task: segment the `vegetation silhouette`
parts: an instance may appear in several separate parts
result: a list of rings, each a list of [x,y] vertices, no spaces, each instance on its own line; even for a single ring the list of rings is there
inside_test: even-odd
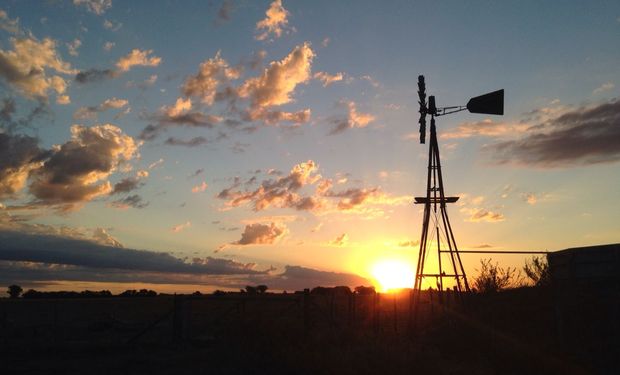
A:
[[[14,284],[15,285],[10,285],[8,288],[7,293],[10,297],[11,298],[19,298],[23,291],[22,287]]]

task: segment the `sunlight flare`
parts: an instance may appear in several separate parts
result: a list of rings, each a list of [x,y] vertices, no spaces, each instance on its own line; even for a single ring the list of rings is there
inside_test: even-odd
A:
[[[405,288],[412,288],[413,286],[415,275],[413,268],[409,263],[398,260],[385,260],[377,263],[373,266],[371,273],[381,291],[386,292],[393,290]]]

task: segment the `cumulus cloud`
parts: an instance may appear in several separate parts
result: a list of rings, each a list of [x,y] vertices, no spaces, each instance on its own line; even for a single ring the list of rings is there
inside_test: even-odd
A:
[[[123,25],[122,23],[118,22],[114,22],[106,19],[103,24],[104,28],[114,32],[118,31]]]
[[[285,30],[288,23],[289,12],[282,6],[282,0],[273,0],[265,14],[267,16],[256,24],[256,31],[259,33],[256,37],[257,40],[264,40],[272,36],[275,38],[279,38]]]
[[[398,243],[398,246],[401,247],[415,247],[419,245],[420,241],[418,240],[406,240]]]
[[[80,40],[76,38],[72,42],[66,43],[67,48],[70,55],[73,56],[78,56],[79,54],[78,50],[79,48],[82,44],[81,40]]]
[[[376,207],[381,206],[393,206],[411,203],[412,197],[408,196],[392,196],[384,192],[379,188],[351,188],[340,191],[332,190],[333,180],[324,178],[318,172],[318,166],[313,160],[295,165],[287,175],[263,180],[256,189],[246,190],[240,190],[241,185],[252,186],[255,178],[245,183],[237,176],[232,185],[218,192],[217,198],[225,200],[225,209],[248,205],[256,212],[270,208],[286,208],[303,211],[309,211],[319,215],[331,212],[340,212],[360,214],[382,215],[382,211]],[[309,186],[315,186],[313,194],[304,193],[303,188]]]
[[[112,0],[73,0],[73,4],[76,6],[81,6],[86,8],[90,12],[99,15],[105,14],[105,11],[112,7]]]
[[[192,104],[191,99],[178,98],[174,104],[169,106],[162,106],[156,114],[147,116],[147,118],[156,122],[156,124],[150,124],[146,126],[140,134],[140,138],[144,140],[151,140],[156,138],[160,133],[168,128],[173,127],[182,126],[198,128],[211,128],[223,120],[219,116],[207,115],[201,112],[192,111]]]
[[[240,77],[241,71],[237,68],[230,66],[227,61],[222,58],[219,50],[215,56],[201,63],[198,73],[196,75],[188,77],[183,84],[182,91],[185,96],[200,98],[201,102],[211,106],[215,99],[219,87],[223,84]]]
[[[246,225],[241,237],[241,239],[232,243],[234,245],[243,245],[266,244],[273,244],[287,233],[287,228],[281,223],[275,223],[274,222],[267,224],[255,223]]]
[[[201,184],[195,186],[191,188],[192,193],[198,193],[206,191],[208,184],[207,183],[203,181]]]
[[[13,135],[0,132],[0,199],[11,198],[24,187],[30,173],[37,168],[39,168],[47,156],[47,152],[39,148],[38,143],[38,139],[24,135]]]
[[[115,65],[120,72],[126,72],[130,70],[133,66],[145,66],[154,67],[159,65],[162,61],[160,57],[155,56],[151,56],[154,50],[147,50],[133,49],[129,54],[120,58]]]
[[[137,153],[139,145],[133,138],[124,134],[120,128],[110,124],[87,127],[76,125],[71,126],[71,139],[67,142],[54,148],[51,155],[42,166],[31,173],[32,182],[29,187],[30,193],[34,195],[39,203],[51,205],[66,205],[67,210],[77,204],[110,193],[112,189],[111,183],[106,178],[120,166],[130,161]]]
[[[128,101],[124,99],[120,99],[113,97],[106,100],[100,104],[96,106],[81,107],[77,109],[75,113],[73,114],[73,118],[77,120],[96,120],[99,113],[106,111],[110,109],[120,109],[128,105]]]
[[[322,82],[323,87],[326,87],[332,84],[332,83],[342,81],[344,77],[344,73],[337,73],[333,75],[330,74],[325,72],[318,72],[314,74],[314,79],[316,79]]]
[[[330,245],[337,246],[341,246],[345,245],[348,240],[348,237],[346,233],[342,233],[341,235],[337,236],[334,240],[330,241]]]
[[[31,36],[27,38],[10,38],[13,50],[0,50],[0,77],[18,91],[28,98],[47,99],[48,92],[53,91],[60,95],[65,93],[67,86],[66,81],[59,75],[55,75],[51,72],[62,74],[76,74],[69,63],[63,61],[56,51],[56,42],[48,37],[40,41]]]
[[[280,61],[274,61],[264,70],[260,76],[251,78],[245,81],[238,89],[238,95],[242,98],[248,98],[250,101],[249,113],[251,118],[263,118],[261,114],[267,111],[270,107],[283,105],[289,103],[293,100],[292,95],[297,85],[305,83],[311,78],[311,67],[312,61],[315,55],[308,42],[296,47],[290,54]]]
[[[362,128],[366,127],[369,123],[375,120],[375,116],[371,114],[358,112],[355,102],[351,101],[345,103],[348,110],[346,117],[342,117],[336,118],[331,121],[334,125],[333,129],[330,131],[329,135],[333,135],[341,133],[348,129],[357,128]]]
[[[543,121],[530,126],[529,131],[520,137],[487,145],[482,150],[490,156],[496,164],[511,164],[520,166],[546,168],[566,167],[616,162],[620,159],[620,100],[610,101],[585,107],[568,109],[547,118]]]

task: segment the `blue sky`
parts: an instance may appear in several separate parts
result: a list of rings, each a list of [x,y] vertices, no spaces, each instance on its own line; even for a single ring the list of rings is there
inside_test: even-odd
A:
[[[428,93],[436,95],[439,106],[462,105],[471,97],[500,88],[506,89],[505,117],[461,113],[437,119],[447,193],[462,197],[449,211],[460,248],[555,250],[573,246],[617,242],[620,142],[618,101],[620,6],[617,2],[549,2],[273,1],[67,1],[6,1],[0,9],[0,96],[4,104],[1,133],[5,143],[0,176],[1,230],[31,238],[48,235],[170,254],[188,263],[211,259],[212,264],[270,271],[265,278],[286,275],[286,266],[300,266],[309,272],[337,272],[371,277],[373,263],[392,258],[415,265],[422,213],[410,200],[425,191],[426,148],[417,142],[417,75],[426,75]],[[153,283],[188,284],[188,278],[167,275],[146,276],[137,268],[134,279]],[[68,276],[62,270],[44,278],[38,268],[23,283],[65,282]],[[208,288],[233,286],[210,268],[199,284]],[[15,271],[28,269],[29,254],[19,258],[4,257],[3,268]],[[497,260],[517,267],[523,263],[523,257],[505,256]],[[468,256],[465,267],[473,273],[480,259]],[[65,254],[67,267],[89,268]],[[239,286],[253,275],[240,273]],[[103,282],[83,276],[83,282]],[[20,43],[31,48],[17,51]]]

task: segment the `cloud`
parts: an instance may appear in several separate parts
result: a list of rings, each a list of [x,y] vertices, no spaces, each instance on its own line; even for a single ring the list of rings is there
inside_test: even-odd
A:
[[[58,95],[56,101],[57,104],[62,105],[66,105],[71,104],[71,98],[67,95]]]
[[[207,183],[203,181],[201,184],[195,186],[191,188],[192,193],[198,193],[206,191],[207,187],[208,187]]]
[[[241,85],[238,90],[238,95],[242,98],[248,98],[250,101],[249,113],[251,118],[262,118],[269,107],[278,106],[289,103],[293,100],[292,95],[297,85],[305,83],[311,78],[311,67],[312,61],[315,55],[308,42],[298,46],[287,56],[283,60],[271,62],[268,67],[264,69],[261,75],[257,77],[250,78]]]
[[[128,81],[126,84],[126,88],[131,88],[135,87],[143,91],[152,86],[155,84],[159,76],[154,74],[150,76],[145,80],[141,82]]]
[[[18,91],[28,98],[47,99],[48,91],[53,91],[57,94],[64,94],[68,84],[61,76],[50,74],[52,71],[61,74],[76,74],[69,63],[63,61],[57,53],[56,48],[56,41],[46,38],[39,42],[33,37],[27,38],[9,38],[14,50],[6,51],[0,49],[0,77]]]
[[[231,18],[232,13],[234,10],[234,4],[232,0],[224,0],[218,10],[217,15],[217,20],[220,22],[226,22],[230,20]]]
[[[149,163],[148,169],[153,169],[160,166],[164,163],[164,159],[162,158],[160,158],[160,159],[150,164]]]
[[[105,11],[112,7],[112,0],[73,0],[73,4],[76,6],[82,6],[86,8],[90,12],[99,15],[105,14]]]
[[[287,229],[285,225],[281,223],[275,223],[274,222],[267,224],[255,223],[246,225],[241,237],[241,239],[232,243],[234,245],[244,245],[267,244],[272,244],[282,237],[287,233]]]
[[[214,57],[207,60],[200,64],[199,70],[197,74],[186,79],[181,90],[184,95],[188,97],[196,97],[200,98],[201,102],[211,106],[216,98],[216,94],[219,86],[232,80],[239,78],[241,71],[237,68],[231,67],[226,60],[222,59],[219,50]]]
[[[405,240],[407,241],[402,241],[398,243],[398,246],[401,247],[415,247],[419,245],[421,241],[417,240]]]
[[[221,191],[216,197],[228,200],[227,207],[237,207],[252,202],[255,211],[263,210],[271,206],[282,207],[299,207],[301,210],[307,203],[296,192],[305,185],[314,183],[321,177],[315,175],[318,167],[312,160],[295,165],[287,176],[264,181],[256,190],[243,192],[235,189],[241,184],[237,179],[232,186]]]
[[[111,269],[160,272],[164,273],[211,274],[231,275],[238,274],[260,274],[265,272],[254,270],[254,264],[243,264],[227,259],[220,259],[209,257],[202,259],[196,258],[190,264],[167,253],[108,246],[84,239],[75,239],[63,236],[36,234],[1,230],[0,235],[0,259],[7,261],[19,261],[88,267],[94,270]],[[97,233],[96,237],[101,237],[102,233]]]
[[[185,221],[187,222],[176,225],[171,228],[171,231],[175,233],[178,233],[191,226],[191,222],[189,221]]]
[[[76,82],[83,84],[101,81],[106,79],[113,78],[117,76],[117,72],[111,69],[93,69],[95,68],[82,71],[78,72],[75,77]]]
[[[19,19],[18,18],[14,19],[10,19],[6,11],[0,9],[0,29],[8,32],[12,34],[16,34],[20,33],[19,23]]]
[[[313,78],[316,79],[320,80],[322,83],[323,87],[326,87],[330,85],[335,82],[342,81],[345,74],[341,73],[337,73],[333,75],[328,74],[330,73],[322,72],[318,72],[314,74]]]
[[[166,145],[179,146],[192,147],[196,147],[204,145],[209,143],[209,140],[202,136],[198,136],[187,140],[180,139],[173,137],[169,137],[165,142]]]
[[[123,179],[115,184],[113,189],[111,195],[115,194],[124,193],[130,192],[137,189],[143,185],[142,179],[148,177],[148,171],[139,170],[135,177],[128,177]]]
[[[347,117],[333,119],[331,122],[336,126],[330,131],[329,135],[334,135],[342,132],[348,129],[357,128],[362,128],[366,127],[369,123],[375,120],[375,116],[371,114],[367,113],[361,113],[357,111],[356,104],[352,101],[350,101],[345,103],[348,109]]]
[[[147,50],[133,49],[129,54],[120,58],[115,65],[120,72],[126,72],[130,70],[133,66],[146,66],[153,67],[157,66],[161,63],[162,59],[156,56],[151,56],[154,50]]]
[[[343,233],[340,235],[335,239],[331,241],[330,240],[330,245],[337,246],[341,246],[345,245],[348,240],[348,237],[346,233]]]
[[[110,109],[120,109],[128,105],[128,101],[124,99],[118,99],[115,97],[106,99],[106,100],[100,104],[96,106],[82,107],[78,108],[74,114],[73,113],[73,118],[77,120],[96,120],[99,113],[106,111]]]
[[[82,42],[78,39],[77,38],[72,41],[73,42],[66,43],[67,48],[70,55],[73,56],[78,56],[79,54],[77,50],[82,44]]]
[[[593,90],[592,94],[595,95],[596,95],[610,91],[614,89],[615,88],[615,84],[611,82],[607,82],[605,83]]]
[[[174,105],[161,107],[158,113],[146,117],[156,122],[156,125],[150,124],[144,128],[140,135],[140,139],[147,140],[155,139],[159,134],[168,128],[173,127],[182,126],[198,128],[211,128],[223,120],[219,117],[211,115],[206,115],[202,112],[192,111],[192,104],[191,99],[178,98]]]
[[[108,52],[112,50],[115,47],[116,43],[114,42],[108,41],[106,42],[105,42],[102,48],[106,51]]]
[[[457,139],[468,138],[476,136],[499,137],[522,134],[527,131],[530,125],[522,123],[517,123],[497,122],[490,119],[483,119],[485,120],[474,122],[467,122],[459,124],[456,128],[445,131],[440,134],[440,138],[445,139]],[[414,139],[418,139],[418,133],[412,134]]]
[[[104,28],[105,28],[111,31],[115,32],[121,29],[123,25],[123,24],[119,22],[114,22],[106,19],[103,24]]]
[[[271,35],[275,38],[279,38],[285,30],[288,23],[288,18],[289,13],[282,5],[282,0],[273,0],[265,14],[267,16],[256,24],[256,30],[258,34],[255,38],[258,40],[265,40]]]
[[[509,164],[528,167],[551,168],[576,166],[615,162],[620,160],[620,101],[613,100],[604,103],[573,109],[566,110],[544,121],[530,127],[529,131],[519,138],[487,145],[481,150],[490,156],[496,164]]]
[[[475,208],[473,209],[465,209],[464,211],[468,213],[469,217],[466,221],[475,222],[479,222],[483,221],[490,222],[500,222],[505,220],[504,214],[493,212],[483,208]]]
[[[200,168],[188,176],[188,178],[191,178],[196,177],[204,173],[204,168]]]
[[[131,207],[133,208],[140,209],[147,207],[149,204],[149,202],[145,202],[139,194],[135,194],[111,202],[110,205],[115,208],[120,209],[127,209]]]
[[[32,181],[28,190],[37,198],[37,202],[49,205],[67,205],[67,208],[73,208],[75,204],[91,200],[99,196],[106,195],[112,191],[112,187],[107,177],[114,172],[123,164],[130,161],[137,153],[139,145],[133,138],[124,134],[120,128],[110,124],[87,127],[76,125],[71,126],[71,139],[65,143],[54,148],[51,155],[42,166],[31,173]]]
[[[24,135],[13,135],[0,132],[0,199],[5,199],[14,197],[25,185],[29,175],[32,171],[40,167],[43,161],[47,156],[47,152],[39,148],[38,143],[38,139]]]
[[[99,244],[119,248],[124,248],[124,246],[116,239],[112,236],[103,228],[95,228],[93,231],[93,240]]]
[[[333,180],[323,178],[318,172],[318,166],[313,160],[295,165],[287,175],[265,180],[254,190],[239,190],[240,185],[253,186],[249,181],[244,184],[240,178],[235,178],[233,184],[218,193],[217,198],[221,199],[226,201],[224,210],[250,204],[255,212],[271,208],[287,208],[302,211],[310,211],[316,214],[324,214],[332,212],[361,213],[381,215],[382,211],[376,207],[370,206],[393,206],[411,203],[412,197],[408,196],[393,197],[385,193],[379,188],[351,188],[337,192],[332,190]],[[303,187],[315,185],[314,194],[304,194]]]

